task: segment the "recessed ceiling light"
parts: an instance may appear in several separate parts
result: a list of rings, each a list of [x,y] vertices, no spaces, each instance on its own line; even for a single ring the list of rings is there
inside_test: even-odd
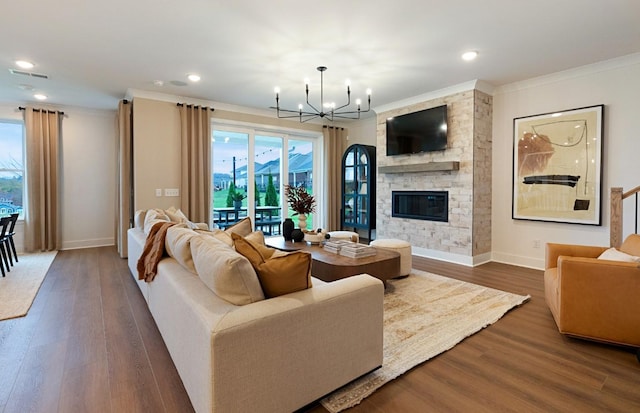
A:
[[[22,60],[19,60],[15,62],[16,66],[17,66],[24,69],[32,69],[34,66],[34,64],[30,62]]]
[[[199,75],[195,74],[189,74],[188,77],[189,80],[193,82],[197,82],[201,79]]]
[[[37,100],[46,100],[47,98],[47,96],[43,94],[38,93],[33,95]]]
[[[474,51],[469,51],[462,54],[462,59],[466,61],[471,61],[473,60],[478,56],[478,52]]]

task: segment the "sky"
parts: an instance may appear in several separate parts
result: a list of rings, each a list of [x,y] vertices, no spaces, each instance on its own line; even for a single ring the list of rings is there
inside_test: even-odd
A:
[[[18,160],[22,165],[23,139],[23,130],[22,123],[16,122],[17,123],[2,121],[4,122],[0,122],[0,170],[8,165],[12,165],[11,160]]]

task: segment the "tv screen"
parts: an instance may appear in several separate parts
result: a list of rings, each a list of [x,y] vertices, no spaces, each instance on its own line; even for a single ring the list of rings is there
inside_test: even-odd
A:
[[[386,124],[387,146],[387,156],[406,154],[413,154],[422,152],[441,151],[447,149],[447,105],[440,106],[387,119]]]

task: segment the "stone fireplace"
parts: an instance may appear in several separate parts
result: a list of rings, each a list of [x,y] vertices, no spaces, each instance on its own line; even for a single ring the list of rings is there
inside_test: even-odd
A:
[[[492,97],[478,89],[473,89],[378,113],[377,122],[377,238],[395,238],[410,241],[414,254],[472,265],[490,260],[491,242]],[[394,156],[386,156],[386,118],[437,106],[447,104],[448,118],[448,140],[447,149],[443,151]],[[413,202],[418,202],[418,209],[434,211],[427,201],[406,200],[409,211],[399,212],[398,198],[394,205],[394,197],[408,192],[419,193],[447,193],[446,215],[446,219],[426,220],[416,216]]]

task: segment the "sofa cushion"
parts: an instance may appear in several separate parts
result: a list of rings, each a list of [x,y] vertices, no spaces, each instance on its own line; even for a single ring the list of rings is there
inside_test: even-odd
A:
[[[604,251],[598,258],[599,259],[616,261],[633,262],[640,262],[640,257],[631,255],[624,252],[618,250],[612,247]]]
[[[170,221],[169,217],[165,214],[163,210],[159,209],[148,209],[145,215],[144,222],[144,231],[145,235],[148,235],[153,225],[159,222],[168,222]]]
[[[191,251],[195,268],[198,275],[207,286],[218,296],[235,305],[244,305],[265,299],[258,277],[250,262],[243,256],[239,254],[223,242],[212,237],[198,236],[191,239]]]
[[[168,209],[164,210],[165,213],[169,218],[172,222],[181,223],[185,223],[189,222],[188,218],[186,216],[180,209],[176,209],[175,207],[171,207]]]
[[[186,224],[176,224],[167,230],[165,242],[165,248],[169,256],[174,258],[187,270],[195,274],[197,273],[195,267],[191,251],[191,239],[199,234],[192,230],[186,227]]]
[[[249,235],[253,231],[252,227],[252,223],[250,217],[246,217],[233,225],[226,228],[224,232],[230,233],[234,233],[239,235],[243,237]]]
[[[274,250],[269,258],[265,257],[254,244],[237,234],[233,233],[234,245],[237,251],[248,259],[257,273],[265,297],[270,298],[306,289],[311,287],[311,266],[312,258],[310,253],[301,251],[289,252],[290,253]]]
[[[640,256],[640,234],[632,234],[628,236],[620,247],[620,251],[633,256]]]

